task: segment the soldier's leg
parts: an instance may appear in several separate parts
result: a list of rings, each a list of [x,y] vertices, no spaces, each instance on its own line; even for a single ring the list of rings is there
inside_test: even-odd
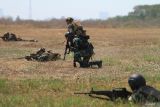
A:
[[[90,61],[89,63],[90,67],[95,66],[93,65],[97,65],[99,69],[100,68],[102,67],[102,60],[98,60],[100,61]]]
[[[89,67],[90,66],[89,63],[90,57],[89,56],[85,56],[84,58],[83,56],[83,61],[82,66],[85,67]]]
[[[82,64],[82,60],[81,57],[80,52],[74,52],[74,56],[73,65],[75,67],[77,67],[76,64],[77,61],[80,65],[80,68]]]

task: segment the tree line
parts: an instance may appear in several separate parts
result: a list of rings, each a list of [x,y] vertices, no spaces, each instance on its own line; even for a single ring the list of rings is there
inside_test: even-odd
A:
[[[107,28],[111,28],[128,27],[160,27],[160,4],[155,4],[157,5],[143,5],[135,6],[133,12],[129,12],[127,16],[118,16],[111,18],[110,18],[106,20],[94,19],[90,19],[81,21],[82,25],[83,25],[86,27],[94,27]],[[14,20],[13,21],[12,17],[1,17],[0,20],[0,24],[8,25],[12,24],[17,25],[29,25],[37,27],[58,28],[63,28],[66,26],[65,19],[66,18],[61,18],[59,19],[53,18],[49,20],[39,20],[41,21],[33,20],[24,20],[19,17],[18,17]]]

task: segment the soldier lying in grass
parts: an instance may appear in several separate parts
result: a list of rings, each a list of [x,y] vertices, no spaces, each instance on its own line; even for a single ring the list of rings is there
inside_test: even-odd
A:
[[[35,53],[33,53],[28,56],[25,56],[25,60],[26,58],[29,62],[30,61],[34,60],[42,62],[49,61],[55,61],[59,59],[60,59],[61,55],[59,53],[55,53],[51,52],[51,50],[46,52],[45,48],[41,48]]]

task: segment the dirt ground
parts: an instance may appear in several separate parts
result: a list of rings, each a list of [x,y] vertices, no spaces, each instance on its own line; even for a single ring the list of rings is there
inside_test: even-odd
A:
[[[72,66],[73,54],[67,55],[66,61],[61,60],[49,62],[43,62],[27,61],[24,59],[16,59],[14,58],[22,57],[31,53],[33,53],[40,48],[43,47],[54,52],[60,53],[63,59],[63,55],[65,46],[65,40],[64,36],[66,29],[41,28],[37,28],[24,26],[0,26],[0,34],[2,35],[7,32],[11,32],[15,34],[24,39],[35,39],[39,41],[37,43],[27,42],[5,42],[0,39],[0,72],[1,78],[15,79],[34,78],[54,78],[77,79],[82,77],[86,77],[95,76],[104,77],[114,79],[126,80],[130,74],[135,72],[142,73],[145,75],[151,72],[155,72],[150,75],[157,75],[158,72],[154,66],[158,67],[158,71],[160,66],[156,64],[160,63],[155,58],[156,62],[153,60],[149,61],[145,59],[145,56],[149,55],[149,57],[157,55],[157,58],[160,52],[158,51],[160,45],[159,40],[160,42],[160,31],[158,28],[146,29],[139,28],[129,29],[111,29],[103,28],[105,29],[95,28],[86,28],[87,32],[91,39],[90,40],[93,44],[95,49],[94,50],[96,54],[93,56],[93,60],[103,60],[103,66],[101,69],[91,68],[84,69],[80,68],[75,68]],[[145,66],[147,64],[152,68],[146,68]]]
[[[74,95],[74,92],[84,91],[88,92],[92,87],[96,90],[110,90],[114,88],[121,87],[126,87],[130,91],[127,81],[130,74],[137,73],[142,74],[146,78],[147,84],[148,84],[158,89],[160,89],[160,44],[160,28],[119,28],[115,29],[107,28],[86,28],[87,32],[94,47],[95,55],[93,56],[93,60],[103,60],[103,66],[101,69],[93,68],[74,68],[72,64],[73,58],[73,54],[68,54],[65,61],[61,60],[45,62],[27,61],[24,59],[16,59],[35,52],[40,48],[44,47],[47,50],[52,50],[52,52],[60,53],[62,58],[64,53],[65,43],[65,39],[64,35],[67,29],[41,28],[37,28],[30,26],[16,26],[12,25],[8,26],[2,25],[0,27],[0,36],[7,32],[11,32],[15,34],[24,39],[35,39],[39,42],[5,42],[1,40],[0,41],[0,106],[11,107],[17,106],[19,107],[23,106],[30,107],[42,107],[46,106],[51,107],[142,107],[142,105],[136,105],[129,102],[123,103],[122,101],[114,102],[92,98],[86,95]]]

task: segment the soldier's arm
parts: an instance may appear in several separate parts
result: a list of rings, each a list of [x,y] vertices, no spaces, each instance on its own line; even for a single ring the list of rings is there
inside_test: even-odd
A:
[[[69,26],[68,24],[68,31],[70,35],[74,35],[75,31],[74,33],[74,27],[71,23]]]

